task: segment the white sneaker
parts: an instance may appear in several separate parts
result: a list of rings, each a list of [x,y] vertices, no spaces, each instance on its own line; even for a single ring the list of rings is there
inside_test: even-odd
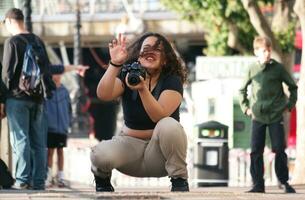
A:
[[[64,179],[64,175],[63,171],[59,171],[57,174],[57,181],[56,179],[57,183],[57,186],[60,187],[66,187],[67,184],[66,183]]]
[[[52,187],[50,186],[54,185],[54,180],[52,176],[52,171],[50,170],[48,170],[48,173],[46,183],[46,187]]]
[[[57,186],[61,188],[64,187],[66,187],[67,186],[64,180],[64,179],[59,178],[58,180],[57,178]]]

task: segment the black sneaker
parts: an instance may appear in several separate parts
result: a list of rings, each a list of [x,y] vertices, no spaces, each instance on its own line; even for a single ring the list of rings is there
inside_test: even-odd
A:
[[[284,185],[284,192],[287,193],[296,193],[295,189],[286,182]]]
[[[189,186],[187,180],[182,178],[171,178],[172,186],[171,191],[174,192],[189,192]]]
[[[247,193],[265,193],[265,188],[264,184],[255,184],[252,189],[251,188],[248,192],[247,190]]]
[[[95,177],[96,188],[96,192],[114,192],[114,189],[112,185],[111,186],[110,178],[104,178],[104,179],[97,176],[93,176]]]
[[[249,193],[265,193],[265,189],[264,188],[254,187],[248,191],[246,192]]]

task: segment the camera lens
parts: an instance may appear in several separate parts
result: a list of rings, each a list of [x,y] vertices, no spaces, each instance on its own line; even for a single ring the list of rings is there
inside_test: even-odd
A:
[[[128,82],[129,84],[135,86],[133,85],[137,85],[140,81],[140,80],[139,76],[138,76],[134,74],[129,74],[128,78]]]

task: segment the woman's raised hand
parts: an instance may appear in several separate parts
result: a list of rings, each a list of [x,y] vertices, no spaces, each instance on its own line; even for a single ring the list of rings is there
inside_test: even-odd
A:
[[[111,62],[117,65],[120,65],[125,63],[127,59],[128,55],[126,48],[126,36],[124,36],[120,33],[118,36],[118,38],[111,41],[113,42],[109,43],[109,51],[111,59]]]

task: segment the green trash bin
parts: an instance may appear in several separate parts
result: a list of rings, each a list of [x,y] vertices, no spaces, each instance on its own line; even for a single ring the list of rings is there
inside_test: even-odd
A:
[[[198,137],[196,140],[194,155],[194,159],[195,179],[197,186],[228,186],[228,126],[227,126],[216,121],[209,121],[204,123],[197,125],[198,131]]]

